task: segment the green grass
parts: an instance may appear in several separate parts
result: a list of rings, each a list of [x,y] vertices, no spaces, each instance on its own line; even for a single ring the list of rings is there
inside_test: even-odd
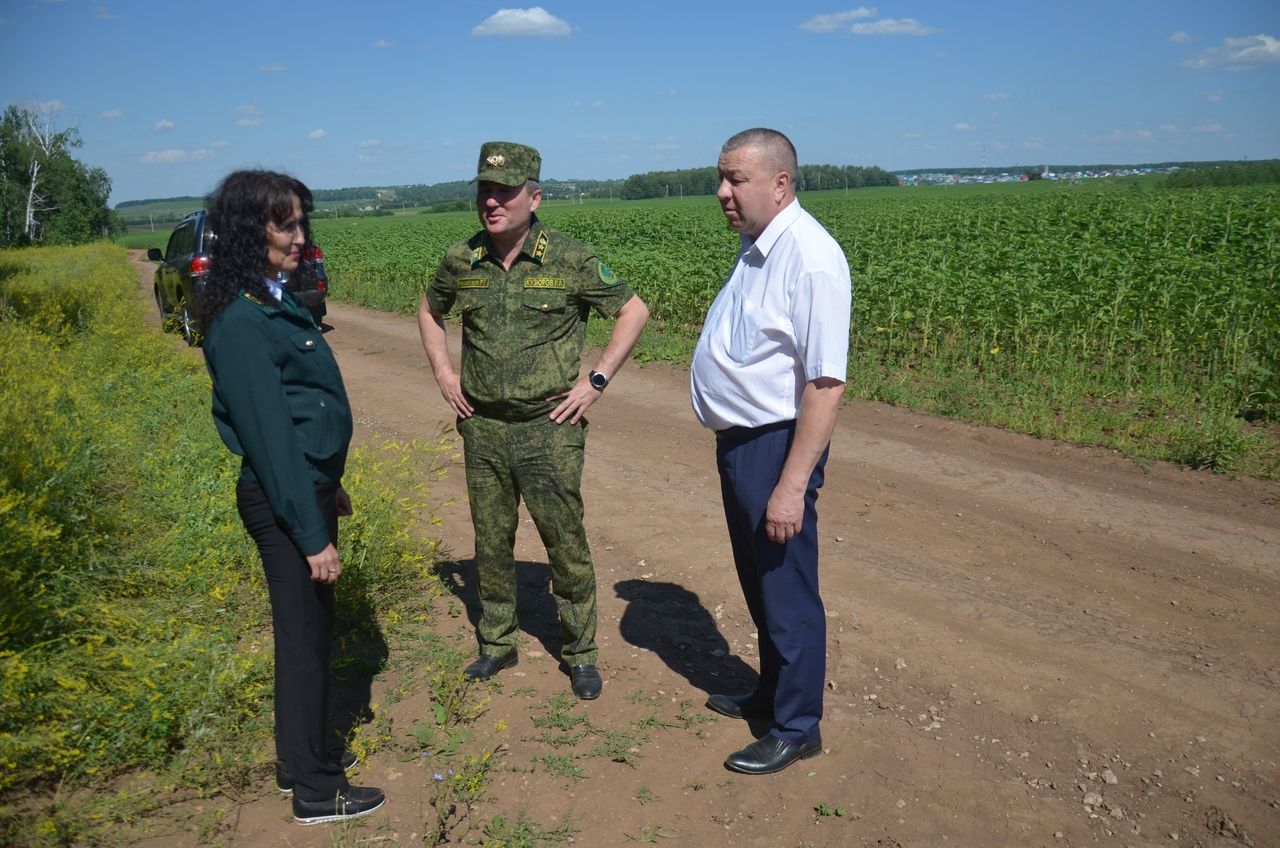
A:
[[[152,248],[157,248],[163,251],[167,244],[172,228],[167,226],[162,229],[153,232],[149,230],[129,232],[114,239],[114,243],[127,249],[139,249],[146,250]]]

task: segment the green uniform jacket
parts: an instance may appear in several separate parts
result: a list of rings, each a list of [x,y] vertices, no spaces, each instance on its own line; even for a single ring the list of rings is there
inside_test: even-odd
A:
[[[590,247],[563,234],[547,229],[535,218],[522,250],[509,271],[504,270],[484,231],[449,247],[425,295],[431,308],[444,315],[457,303],[463,316],[461,386],[480,415],[510,421],[527,421],[548,414],[558,403],[547,398],[567,391],[578,380],[586,323],[592,306],[604,317],[614,317],[634,292],[600,261]]]
[[[319,553],[331,542],[325,521],[316,503],[315,486],[340,483],[353,429],[350,407],[336,360],[309,312],[284,291],[282,304],[264,303],[244,291],[214,319],[202,346],[213,385],[212,411],[220,437],[233,453],[243,457],[241,480],[259,483],[276,517],[286,525],[292,538],[304,555]]]

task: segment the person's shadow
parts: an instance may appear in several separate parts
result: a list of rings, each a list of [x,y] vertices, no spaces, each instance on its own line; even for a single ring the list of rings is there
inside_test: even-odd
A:
[[[520,560],[515,561],[517,591],[517,627],[521,633],[537,641],[548,655],[554,658],[559,657],[563,643],[555,597],[551,591],[551,570],[548,564]],[[468,619],[474,631],[481,617],[474,558],[441,563],[438,570],[449,590],[466,608]]]
[[[711,694],[737,694],[750,691],[756,684],[758,677],[756,670],[739,656],[732,654],[712,615],[702,604],[697,594],[675,583],[632,579],[617,582],[614,586],[617,596],[628,602],[620,623],[621,637],[632,645],[652,651],[675,672],[685,677],[692,686]]]
[[[371,683],[384,667],[388,657],[388,648],[380,628],[371,602],[363,585],[357,584],[357,588],[338,593],[334,619],[330,673],[329,724],[335,735],[333,748],[341,747],[357,727],[373,720]]]

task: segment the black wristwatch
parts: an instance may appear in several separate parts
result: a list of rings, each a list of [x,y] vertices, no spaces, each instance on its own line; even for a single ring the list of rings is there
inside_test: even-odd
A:
[[[604,373],[592,370],[589,374],[589,380],[592,387],[599,391],[603,392],[609,384],[609,379]]]

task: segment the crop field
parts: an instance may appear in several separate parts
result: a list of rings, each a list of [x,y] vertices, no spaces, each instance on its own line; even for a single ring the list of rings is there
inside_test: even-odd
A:
[[[1167,458],[1214,467],[1229,466],[1219,455],[1224,426],[1236,442],[1246,437],[1228,418],[1275,419],[1280,411],[1280,191],[1273,187],[1169,191],[1131,183],[1114,185],[1028,185],[806,193],[800,200],[844,246],[855,282],[849,386],[857,394],[1014,427],[1031,433],[1104,444],[1117,432],[1137,433],[1173,412],[1196,428],[1212,430],[1206,444],[1171,444],[1188,436],[1165,433]],[[680,336],[693,335],[735,257],[737,242],[711,197],[545,209],[545,223],[588,242],[650,304],[656,328]],[[336,297],[383,309],[410,313],[448,243],[476,231],[472,213],[315,221]],[[1081,404],[1099,414],[1079,433],[1066,423]],[[972,413],[983,404],[999,414]]]

